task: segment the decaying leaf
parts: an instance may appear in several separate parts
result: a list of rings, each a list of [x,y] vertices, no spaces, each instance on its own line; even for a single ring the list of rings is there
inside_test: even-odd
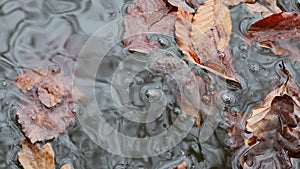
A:
[[[272,13],[279,13],[283,11],[277,6],[277,0],[257,0],[257,2],[269,9]]]
[[[166,35],[173,36],[175,19],[176,19],[176,13],[172,11],[172,7],[168,7],[166,3],[162,0],[137,0],[132,4],[128,7],[127,14],[124,21],[125,29],[123,42],[127,50],[134,51],[144,53],[148,53],[155,49],[159,49],[160,45],[158,41],[154,41],[147,38],[147,35],[152,34],[161,34]]]
[[[194,13],[196,9],[197,10],[200,6],[201,5],[207,0],[168,0],[169,3],[174,6],[182,8],[182,10],[186,11],[187,12]]]
[[[183,163],[174,168],[175,169],[186,169],[187,168],[185,160]]]
[[[224,4],[233,6],[236,5],[237,5],[244,2],[245,3],[254,3],[257,1],[255,0],[223,0]]]
[[[251,116],[248,118],[246,127],[248,131],[254,135],[248,140],[248,144],[251,146],[243,156],[242,161],[241,159],[242,166],[247,165],[248,167],[259,168],[265,168],[261,166],[267,166],[273,168],[293,168],[290,159],[291,158],[300,156],[300,132],[298,124],[300,119],[300,99],[299,90],[288,71],[284,67],[283,69],[284,73],[288,76],[287,81],[278,88],[267,95],[262,104],[259,105],[253,108]]]
[[[72,109],[73,102],[84,98],[84,95],[77,88],[73,86],[71,82],[68,78],[64,76],[62,72],[52,72],[51,69],[43,69],[39,70],[34,70],[34,71],[25,73],[17,77],[15,81],[16,85],[26,94],[26,98],[22,101],[17,111],[18,123],[22,125],[22,130],[25,134],[31,141],[33,144],[37,141],[42,141],[54,138],[64,131],[68,126],[74,119],[75,115]],[[74,93],[71,92],[73,87]]]
[[[50,143],[48,143],[44,145],[40,148],[38,145],[39,144],[32,144],[26,139],[25,139],[22,144],[22,147],[23,151],[18,153],[18,159],[24,169],[53,169],[55,168],[54,153],[54,152]]]
[[[203,104],[200,99],[201,98],[200,93],[202,94],[206,93],[206,87],[205,89],[206,83],[200,77],[195,75],[189,68],[187,64],[181,59],[177,57],[171,53],[165,52],[153,52],[150,56],[148,61],[148,65],[149,69],[153,70],[160,74],[164,76],[167,84],[177,84],[181,93],[177,97],[177,103],[181,106],[182,112],[197,118],[198,125],[200,125],[200,107]],[[201,109],[201,110],[205,111],[205,109]]]
[[[231,29],[232,28],[230,14],[229,9],[224,5],[222,1],[218,0],[208,0],[202,5],[200,7],[194,15],[190,13],[184,11],[180,8],[178,8],[178,17],[175,23],[176,40],[181,50],[188,58],[199,66],[207,69],[212,72],[234,81],[239,81],[236,78],[235,72],[233,68],[230,51],[227,47],[230,39]]]
[[[225,114],[226,120],[229,126],[227,128],[229,136],[229,145],[235,154],[244,144],[245,146],[245,141],[246,137],[244,136],[246,129],[245,125],[245,121],[243,119],[243,114],[241,113],[233,113],[225,112]]]
[[[261,47],[268,48],[272,50],[274,54],[278,55],[287,56],[292,59],[300,61],[299,55],[300,51],[298,47],[294,46],[291,42],[294,41],[298,41],[300,38],[299,34],[300,32],[300,18],[299,14],[292,12],[281,12],[283,13],[274,14],[259,21],[253,24],[248,30],[246,36],[248,36],[250,40],[258,42]]]

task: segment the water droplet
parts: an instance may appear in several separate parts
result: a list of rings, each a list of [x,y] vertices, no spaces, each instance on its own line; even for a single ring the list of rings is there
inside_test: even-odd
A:
[[[71,102],[70,104],[69,102],[69,108],[71,112],[77,114],[77,115],[81,115],[81,109],[79,104],[75,102]]]
[[[181,113],[181,109],[177,107],[175,107],[173,111],[176,115],[177,114]]]
[[[240,50],[246,52],[244,51],[248,51],[249,48],[248,45],[247,45],[244,43],[240,43],[239,48]]]
[[[145,94],[145,100],[151,103],[157,101],[155,100],[159,100],[161,98],[162,94],[160,90],[161,89],[148,89],[146,90],[144,96]]]
[[[203,103],[205,104],[209,104],[211,99],[210,96],[206,95],[203,95],[202,98]]]
[[[113,9],[107,9],[107,13],[111,16],[112,16],[116,15],[116,11]]]
[[[51,74],[53,75],[57,74],[61,72],[61,69],[59,65],[57,64],[53,64],[55,65],[50,65],[48,68]]]
[[[168,151],[168,152],[165,153],[165,158],[168,159],[172,159],[173,155],[173,153]]]
[[[162,48],[166,48],[170,46],[170,42],[166,39],[164,38],[159,37],[161,38],[158,38],[158,41],[160,45]]]
[[[1,88],[6,88],[8,86],[8,82],[7,81],[3,79],[2,81],[1,79],[0,85],[1,83]]]
[[[179,119],[182,121],[186,121],[187,120],[187,116],[186,113],[183,113],[179,114]]]
[[[226,104],[231,104],[235,102],[235,95],[234,97],[233,93],[229,92],[224,92],[221,96],[222,101]]]
[[[222,59],[224,59],[226,56],[227,55],[223,52],[218,52],[218,57]]]
[[[154,150],[156,154],[160,154],[162,151],[161,147],[158,143],[155,147],[154,145]]]
[[[260,65],[257,63],[253,63],[249,65],[249,70],[254,73],[258,73],[260,70]]]
[[[143,84],[144,80],[143,78],[139,77],[135,77],[135,79],[136,83],[140,85],[141,84]]]
[[[241,58],[246,59],[247,58],[247,54],[245,53],[241,53],[240,56]]]

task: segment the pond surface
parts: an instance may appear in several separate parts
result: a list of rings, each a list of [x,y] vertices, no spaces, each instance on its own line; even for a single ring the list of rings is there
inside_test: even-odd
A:
[[[17,159],[17,154],[21,149],[21,143],[24,138],[20,126],[16,121],[16,111],[20,102],[24,95],[15,85],[13,81],[16,76],[27,71],[53,65],[59,65],[64,73],[69,76],[73,75],[75,62],[81,49],[86,41],[99,29],[112,21],[122,18],[130,1],[106,0],[54,0],[50,1],[30,0],[0,0],[0,134],[0,168],[6,169],[21,168],[20,164]],[[204,142],[199,143],[200,128],[194,126],[183,140],[176,146],[161,154],[159,144],[150,148],[157,152],[157,156],[141,158],[132,158],[124,157],[108,152],[95,143],[83,129],[78,119],[69,127],[67,131],[56,138],[49,141],[52,145],[55,152],[55,159],[57,168],[66,163],[72,164],[75,169],[153,169],[162,169],[173,168],[186,160],[189,168],[233,168],[232,163],[233,157],[227,142],[228,138],[224,120],[221,116],[218,120],[219,124],[210,138]],[[141,108],[149,106],[144,102],[159,95],[155,89],[162,89],[166,97],[164,102],[165,108],[163,113],[158,115],[155,120],[148,123],[136,123],[127,119],[119,113],[109,95],[111,90],[110,85],[113,79],[113,74],[124,59],[130,56],[139,57],[138,54],[133,54],[125,51],[122,43],[116,43],[105,56],[98,69],[95,85],[97,102],[109,123],[122,134],[134,137],[148,137],[157,135],[167,130],[177,117],[185,119],[180,113],[180,106],[175,104],[176,96],[173,86],[162,75],[146,69],[135,75],[129,89],[131,103]],[[249,113],[252,108],[261,102],[270,90],[270,82],[275,81],[279,74],[282,58],[276,56],[269,50],[257,47],[253,49],[248,47],[243,41],[243,34],[249,25],[260,19],[260,15],[247,13],[244,4],[231,8],[233,24],[233,32],[231,37],[230,46],[232,53],[234,66],[241,81],[241,88],[234,88],[229,84],[225,84],[225,88],[221,90],[219,101],[223,103],[228,111]],[[290,72],[298,86],[300,87],[300,63],[286,59],[284,59],[285,65]],[[295,11],[300,13],[298,0],[279,0],[279,5],[287,11]],[[165,50],[178,51],[174,41],[162,36],[156,35],[172,44]],[[207,74],[190,63],[190,68],[200,74]],[[81,67],[79,71],[88,71],[88,67]],[[122,85],[124,79],[114,78]],[[85,113],[83,107],[77,116]]]

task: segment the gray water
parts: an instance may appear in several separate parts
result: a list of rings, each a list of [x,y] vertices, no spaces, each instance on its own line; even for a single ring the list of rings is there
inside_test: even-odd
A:
[[[21,99],[26,96],[14,85],[13,79],[20,74],[30,70],[58,64],[66,75],[71,76],[79,52],[83,45],[92,34],[106,24],[123,16],[129,2],[113,0],[91,0],[73,1],[63,0],[57,1],[21,0],[0,0],[0,123],[0,154],[0,169],[21,168],[16,156],[21,149],[21,143],[24,137],[19,124],[17,124],[15,114]],[[66,163],[72,164],[75,169],[131,169],[172,168],[184,161],[188,163],[188,168],[232,168],[231,164],[233,157],[227,143],[228,138],[222,117],[219,126],[211,137],[205,142],[200,144],[198,140],[200,129],[194,126],[185,138],[174,148],[160,155],[152,157],[131,159],[109,153],[93,142],[80,125],[78,119],[69,127],[67,131],[56,138],[49,141],[52,145],[55,152],[56,167],[59,167]],[[265,96],[270,90],[270,82],[276,80],[280,70],[279,65],[283,59],[272,54],[270,50],[259,48],[250,48],[242,41],[243,35],[248,26],[261,18],[258,14],[250,14],[246,12],[244,4],[231,8],[233,24],[233,31],[230,45],[233,55],[233,63],[241,82],[240,88],[227,88],[219,94],[228,96],[230,101],[225,107],[231,112],[238,112],[249,113],[254,106],[260,103]],[[177,117],[180,107],[174,103],[176,98],[171,86],[165,88],[168,98],[165,112],[154,121],[146,124],[140,124],[127,120],[116,111],[113,107],[108,105],[105,109],[105,117],[110,124],[120,132],[129,136],[143,137],[156,135],[168,129]],[[132,54],[125,52],[121,43],[114,46],[107,54],[99,69],[96,85],[105,86],[97,89],[96,94],[100,106],[104,99],[101,94],[110,89],[104,88],[112,79],[112,75],[120,61]],[[162,76],[150,70],[146,70],[136,75],[135,79],[139,83],[133,83],[130,88],[132,102],[142,107],[146,106],[140,97],[141,88],[149,88],[166,86]],[[300,81],[300,63],[286,59],[284,59],[285,65],[298,85]],[[279,0],[280,6],[287,11],[295,11],[300,13],[298,0]],[[189,63],[190,68],[201,74],[207,74],[202,70]],[[174,51],[174,45],[166,50]]]

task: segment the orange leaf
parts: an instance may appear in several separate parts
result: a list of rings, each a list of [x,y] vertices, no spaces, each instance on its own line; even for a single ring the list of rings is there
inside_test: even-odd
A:
[[[55,168],[54,153],[51,144],[49,143],[45,144],[41,149],[37,144],[32,144],[26,139],[25,139],[22,144],[23,151],[18,153],[18,159],[23,167],[25,169],[53,169]]]
[[[219,0],[207,0],[204,5],[200,6],[195,15],[186,12],[179,8],[177,14],[178,12],[178,17],[175,23],[176,40],[183,54],[199,66],[212,72],[229,80],[238,81],[235,72],[233,68],[231,57],[231,53],[227,47],[230,39],[231,29],[232,28],[230,14],[229,9]]]

